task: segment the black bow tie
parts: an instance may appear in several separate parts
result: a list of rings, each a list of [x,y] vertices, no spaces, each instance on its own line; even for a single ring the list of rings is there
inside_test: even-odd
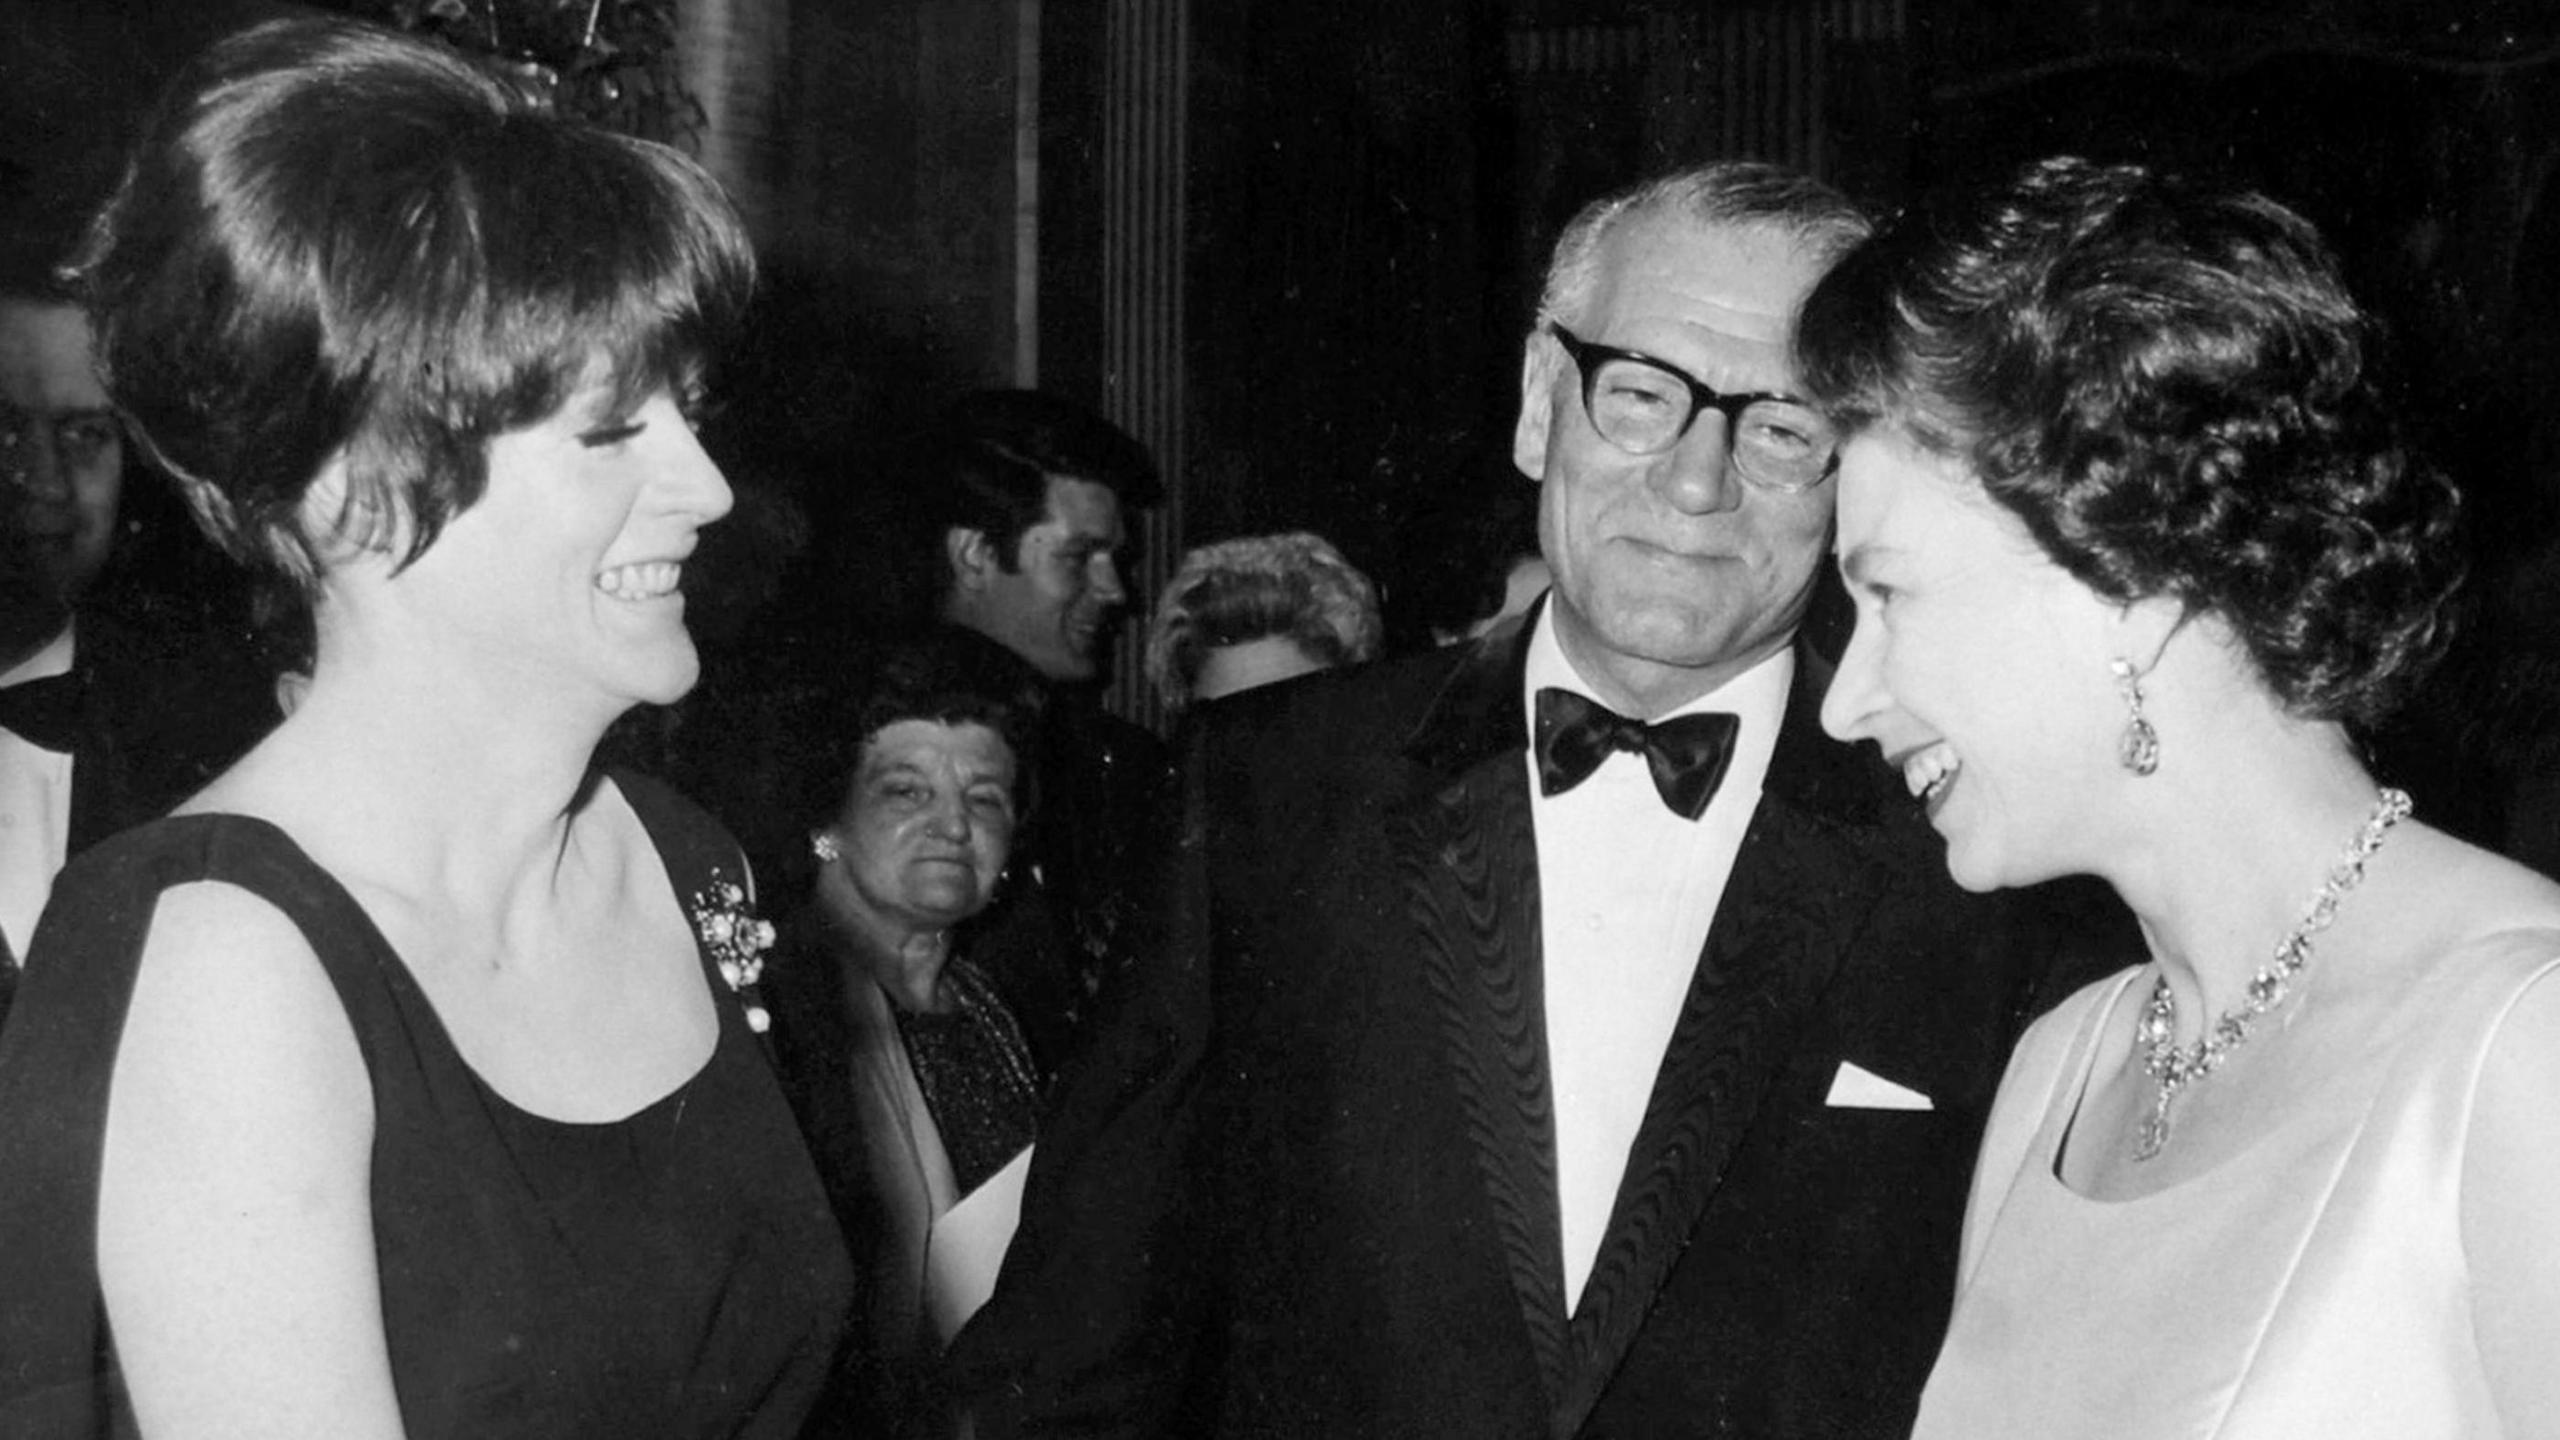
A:
[[[1663,801],[1673,811],[1693,821],[1702,815],[1728,768],[1739,719],[1730,713],[1700,713],[1673,717],[1650,725],[1624,717],[1578,693],[1548,686],[1537,691],[1535,745],[1542,795],[1552,796],[1571,789],[1590,775],[1614,749],[1642,755]]]
[[[68,673],[31,680],[0,689],[0,727],[43,749],[64,753],[72,752],[81,731],[80,687],[76,677]]]

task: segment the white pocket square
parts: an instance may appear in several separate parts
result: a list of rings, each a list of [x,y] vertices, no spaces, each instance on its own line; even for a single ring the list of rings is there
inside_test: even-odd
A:
[[[1826,1098],[1826,1105],[1831,1107],[1912,1111],[1930,1111],[1935,1108],[1928,1096],[1874,1074],[1851,1062],[1842,1061]]]

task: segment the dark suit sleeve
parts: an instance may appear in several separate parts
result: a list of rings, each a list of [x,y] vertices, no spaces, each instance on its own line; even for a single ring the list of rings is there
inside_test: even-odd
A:
[[[1166,1433],[1175,1424],[1208,1306],[1189,1157],[1210,1034],[1211,994],[1204,856],[1205,744],[1193,744],[1179,791],[1190,803],[1165,807],[1180,837],[1153,869],[1134,968],[1106,998],[1090,1042],[1064,1072],[1038,1137],[1021,1218],[993,1297],[951,1346],[945,1371],[954,1399],[974,1414],[977,1435],[1139,1436]]]
[[[108,616],[84,614],[79,621],[77,663],[86,673],[84,736],[74,761],[70,848],[75,854],[121,830],[158,817],[209,783],[267,733],[278,720],[273,687],[244,638],[213,631],[155,635],[134,630]]]
[[[2084,987],[2150,957],[2138,923],[2109,885],[2093,876],[2073,876],[2012,893],[2014,944],[2044,958],[2013,1028],[2017,1033]]]

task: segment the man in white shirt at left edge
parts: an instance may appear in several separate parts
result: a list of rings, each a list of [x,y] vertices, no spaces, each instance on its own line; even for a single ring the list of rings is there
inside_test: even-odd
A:
[[[90,327],[71,302],[15,287],[0,291],[0,571],[0,692],[40,679],[70,676],[76,641],[71,611],[104,564],[114,536],[123,469],[122,433],[91,363]],[[55,874],[67,857],[73,755],[31,719],[12,729],[0,719],[0,930],[13,960],[22,958]]]
[[[163,812],[240,752],[274,717],[263,683],[234,647],[206,647],[196,637],[145,636],[80,608],[116,543],[126,455],[123,433],[93,366],[92,335],[82,309],[39,268],[14,262],[0,264],[0,1019],[56,874],[69,858],[114,831]]]

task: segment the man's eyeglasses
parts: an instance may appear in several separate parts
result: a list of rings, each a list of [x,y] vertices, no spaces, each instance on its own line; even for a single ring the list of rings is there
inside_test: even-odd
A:
[[[87,469],[113,454],[122,437],[115,413],[105,410],[32,411],[0,402],[0,482],[12,486],[23,485],[34,472],[38,444],[49,445],[54,465],[63,473]]]
[[[1711,409],[1724,416],[1729,459],[1744,480],[1771,490],[1793,493],[1809,490],[1829,478],[1837,463],[1838,433],[1818,412],[1796,400],[1768,393],[1723,394],[1665,362],[1640,353],[1583,341],[1558,323],[1546,327],[1579,368],[1583,406],[1594,429],[1612,445],[1635,456],[1662,454],[1677,445],[1702,411]]]

